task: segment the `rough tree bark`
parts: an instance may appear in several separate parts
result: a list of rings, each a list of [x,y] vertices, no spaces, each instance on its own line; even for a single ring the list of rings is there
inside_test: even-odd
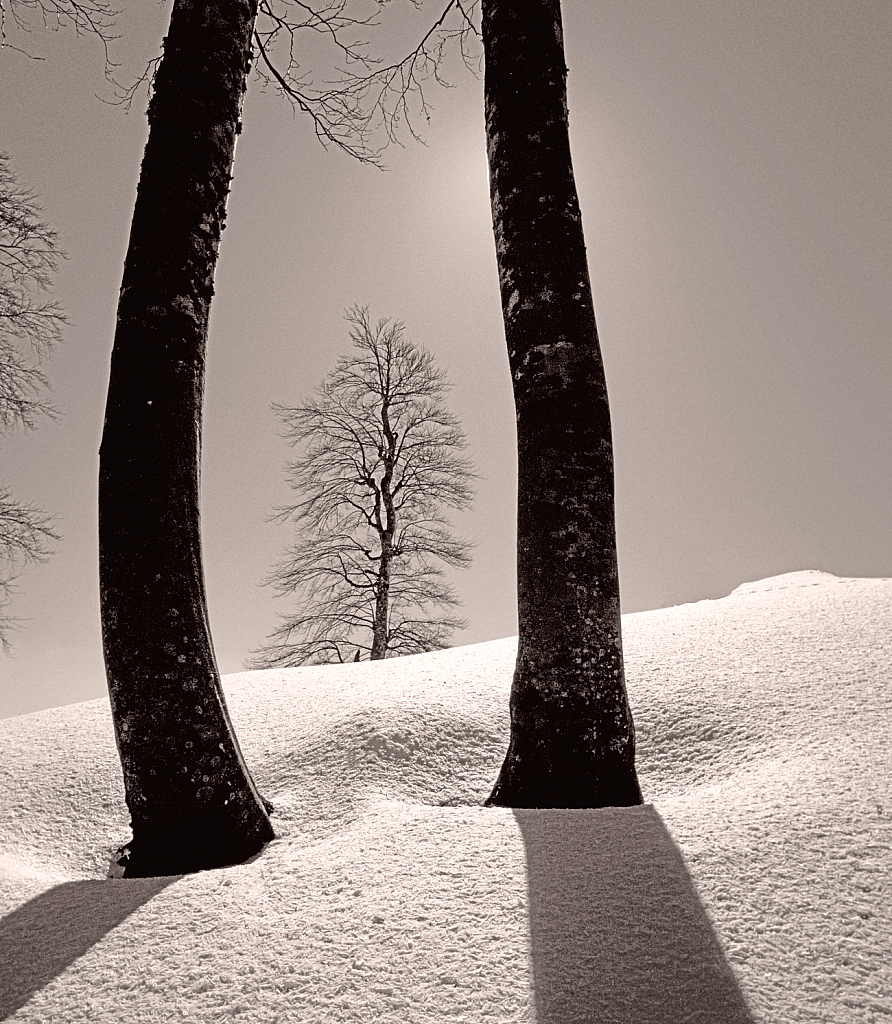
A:
[[[609,410],[569,144],[565,62],[559,0],[483,0],[486,129],[493,220],[504,322],[516,406],[518,447],[518,585],[519,647],[510,700],[511,732],[508,752],[488,804],[519,807],[588,807],[633,805],[642,802],[634,764],[634,727],[625,692],[614,515],[613,459]]]
[[[257,0],[176,0],[148,112],[150,131],[141,172],[120,296],[100,460],[99,491],[100,583],[104,651],[114,723],[134,839],[120,854],[125,876],[172,874],[242,862],[275,836],[265,806],[249,774],[230,723],[210,637],[199,536],[199,467],[205,352],[213,282],[250,59]]]

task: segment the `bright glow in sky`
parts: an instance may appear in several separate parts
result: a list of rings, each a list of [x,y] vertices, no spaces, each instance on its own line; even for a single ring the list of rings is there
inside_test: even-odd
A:
[[[644,0],[564,1],[574,159],[613,417],[622,608],[632,612],[726,593],[745,580],[808,567],[850,576],[892,575],[892,402],[892,288],[892,154],[887,127],[892,101],[887,42],[892,36],[892,7],[884,0],[756,0],[730,5],[680,0],[670,8]],[[455,526],[478,542],[473,569],[454,578],[470,625],[459,644],[515,632],[513,415],[487,198],[481,82],[456,69],[454,89],[434,92],[427,145],[390,149],[384,174],[319,148],[308,126],[274,95],[249,88],[212,314],[202,480],[206,573],[215,643],[222,671],[235,671],[272,628],[278,607],[270,591],[257,586],[287,541],[287,529],[264,522],[269,509],[285,496],[281,469],[287,456],[268,403],[296,401],[314,387],[349,343],[341,313],[354,302],[405,322],[411,336],[432,350],[456,387],[451,397],[482,475],[476,504]],[[0,141],[21,180],[37,191],[70,256],[59,278],[58,294],[73,321],[65,345],[48,367],[63,420],[3,441],[0,475],[18,497],[57,513],[64,539],[52,561],[25,574],[12,611],[24,620],[13,657],[0,661],[0,716],[100,695],[104,689],[98,610],[95,494],[98,450],[117,297],[146,127],[140,100],[128,114],[95,98],[105,94],[99,49],[64,32],[30,37],[45,62],[0,52]],[[170,6],[141,5],[122,20],[119,56],[133,72],[158,50]]]

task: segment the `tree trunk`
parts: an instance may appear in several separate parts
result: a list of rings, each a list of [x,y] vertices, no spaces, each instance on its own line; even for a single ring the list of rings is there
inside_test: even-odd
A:
[[[373,624],[373,639],[370,655],[370,661],[385,659],[387,651],[388,629],[389,595],[392,557],[390,553],[387,538],[382,536],[382,549],[379,567],[377,585],[375,592],[375,612]]]
[[[390,424],[386,398],[381,411],[382,427],[387,445],[384,455],[384,470],[380,486],[381,502],[384,512],[384,522],[380,519],[380,507],[378,513],[379,536],[381,545],[381,557],[376,594],[375,620],[373,626],[373,643],[369,660],[380,660],[386,658],[388,648],[390,589],[393,555],[393,544],[396,528],[396,511],[391,490],[395,462],[396,440]]]
[[[614,513],[613,460],[608,398],[596,327],[579,207],[569,146],[565,64],[559,0],[484,0],[485,108],[492,211],[506,337],[515,398],[518,444],[518,586],[519,648],[510,701],[511,733],[508,752],[488,804],[519,807],[588,807],[633,805],[642,802],[634,765],[634,728],[624,684]]]
[[[199,469],[205,352],[213,282],[250,59],[257,0],[176,0],[148,112],[150,131],[142,168],[121,290],[100,458],[99,493],[100,586],[104,651],[113,718],[134,838],[121,859],[126,877],[172,874],[242,862],[275,837],[265,807],[249,774],[230,723],[210,637],[200,548]]]

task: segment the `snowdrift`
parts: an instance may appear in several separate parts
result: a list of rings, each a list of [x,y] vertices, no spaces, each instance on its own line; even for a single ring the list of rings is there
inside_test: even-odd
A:
[[[638,767],[646,804],[639,808],[571,811],[482,808],[508,743],[508,698],[516,641],[509,639],[382,663],[238,674],[223,679],[232,719],[260,791],[274,802],[277,837],[252,863],[190,876],[140,880],[105,880],[110,852],[128,838],[128,822],[107,701],[94,701],[0,721],[0,1017],[20,1022],[327,1022],[352,1021],[676,1024],[680,1022],[873,1022],[892,1014],[892,813],[889,726],[892,706],[892,579],[839,579],[821,572],[800,572],[744,585],[725,598],[623,617],[629,695],[638,733]]]

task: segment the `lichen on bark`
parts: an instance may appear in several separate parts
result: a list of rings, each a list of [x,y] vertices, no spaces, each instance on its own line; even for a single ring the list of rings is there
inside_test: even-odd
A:
[[[484,0],[485,104],[492,215],[506,337],[517,415],[518,461],[518,655],[511,695],[511,739],[505,761],[488,803],[512,806],[587,807],[641,803],[634,763],[634,727],[624,684],[614,515],[612,442],[608,402],[569,143],[562,30],[558,0]]]

